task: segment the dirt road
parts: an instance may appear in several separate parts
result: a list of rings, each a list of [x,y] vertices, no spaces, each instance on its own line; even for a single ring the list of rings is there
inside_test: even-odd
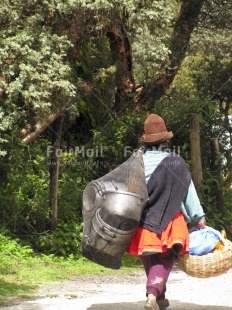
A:
[[[142,270],[129,275],[109,275],[81,277],[77,276],[71,280],[66,281],[50,286],[40,288],[35,294],[41,298],[23,302],[17,305],[6,307],[0,307],[1,310],[65,310],[63,309],[75,310],[142,310],[145,300],[145,277]],[[232,309],[232,269],[227,273],[217,277],[205,279],[199,279],[190,277],[181,271],[177,269],[170,274],[167,293],[167,297],[170,301],[170,310],[199,310],[203,309],[212,310],[227,310]]]

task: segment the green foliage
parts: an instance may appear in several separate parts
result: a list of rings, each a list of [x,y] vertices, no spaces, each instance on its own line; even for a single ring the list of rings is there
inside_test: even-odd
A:
[[[7,96],[4,105],[11,105],[16,102],[21,98],[26,105],[40,116],[46,113],[55,107],[62,105],[65,100],[66,104],[75,97],[75,87],[71,82],[71,69],[69,65],[65,63],[63,59],[71,45],[66,36],[59,36],[55,34],[43,33],[41,28],[38,28],[37,22],[33,21],[20,31],[16,33],[7,33],[8,29],[1,32],[1,42],[0,55],[1,73],[9,82],[2,82],[0,86],[6,92]]]
[[[6,197],[0,201],[0,207],[3,211],[0,218],[1,226],[10,229],[16,233],[25,234],[30,234],[35,231],[43,231],[46,227],[49,220],[48,197],[48,183],[49,179],[48,168],[46,153],[46,140],[40,139],[32,148],[29,146],[23,146],[19,148],[12,148],[11,154],[10,165],[7,165],[7,179],[4,185],[0,187],[1,197]]]
[[[193,113],[200,115],[201,129],[201,150],[204,179],[201,190],[201,201],[203,206],[206,211],[208,221],[212,226],[222,228],[223,221],[225,220],[220,212],[216,196],[216,192],[222,190],[218,178],[212,170],[213,169],[211,145],[211,138],[219,137],[220,149],[220,158],[222,174],[226,182],[227,174],[231,166],[231,157],[227,150],[231,148],[230,133],[230,127],[226,126],[227,120],[227,112],[223,110],[231,100],[231,82],[229,77],[231,76],[231,62],[229,58],[222,58],[211,55],[206,55],[201,52],[187,57],[179,73],[176,77],[167,97],[163,98],[157,105],[157,109],[166,115],[168,123],[172,125],[172,131],[174,128],[174,135],[173,142],[185,147],[184,153],[186,158],[190,159],[190,146],[181,141],[189,141],[189,124]],[[226,190],[225,203],[229,219],[230,218],[231,208],[229,194],[230,190]],[[224,188],[228,188],[227,182],[223,183]],[[171,123],[173,119],[175,123]],[[181,148],[182,153],[184,148]]]
[[[123,1],[119,6],[124,4],[128,17],[128,22],[127,26],[131,37],[133,52],[135,77],[138,84],[144,84],[154,76],[159,69],[164,60],[168,57],[170,38],[172,31],[172,23],[179,7],[179,1],[131,1]]]
[[[228,229],[228,224],[232,223],[232,210],[231,206],[232,196],[232,192],[231,188],[227,188],[229,189],[224,189],[224,197],[226,214],[227,228],[228,235],[228,239],[231,240],[232,238],[232,230],[231,228],[229,232]]]
[[[102,123],[109,114],[114,97],[115,77],[115,73],[117,64],[114,64],[111,57],[109,43],[107,38],[92,38],[91,40],[82,44],[76,63],[76,71],[86,83],[92,83],[93,88],[87,95],[83,97],[79,107],[79,111],[91,119],[92,126],[96,126]],[[100,53],[101,57],[98,57]]]
[[[15,268],[17,268],[17,263],[19,260],[23,260],[27,258],[33,253],[32,249],[28,246],[25,246],[19,245],[19,240],[17,239],[12,240],[11,238],[4,235],[0,234],[0,262],[1,260],[0,269],[0,273],[2,274],[6,274],[10,271],[11,273],[14,272]]]
[[[1,104],[0,113],[0,145],[1,147],[0,156],[6,155],[9,150],[9,146],[11,139],[9,135],[9,131],[16,127],[21,127],[27,126],[27,129],[31,130],[36,122],[44,119],[44,116],[55,110],[73,105],[72,113],[78,114],[76,106],[76,88],[81,83],[79,77],[74,75],[73,71],[72,64],[68,59],[68,55],[73,46],[65,31],[60,29],[61,24],[57,19],[63,20],[61,16],[70,9],[77,6],[73,1],[68,1],[65,5],[60,1],[46,1],[46,2],[26,0],[20,1],[14,1],[2,0],[0,6],[1,23],[0,28],[0,99]],[[19,131],[14,130],[12,134],[20,139]],[[59,24],[59,29],[56,29],[57,20]]]
[[[59,188],[58,197],[60,202],[58,212],[58,218],[68,223],[71,219],[77,222],[81,221],[82,217],[82,194],[84,186],[84,178],[86,177],[84,174],[84,169],[80,169],[87,164],[83,158],[83,163],[78,163],[77,159],[74,158],[64,165],[62,162],[59,184]],[[73,172],[75,168],[75,175]]]
[[[92,130],[94,135],[93,142],[95,147],[101,146],[103,150],[103,154],[102,163],[103,161],[102,173],[105,173],[112,169],[126,160],[132,153],[134,151],[140,147],[139,143],[139,139],[141,136],[143,124],[145,118],[145,114],[143,117],[142,112],[140,115],[131,113],[130,109],[126,111],[118,117],[109,121],[104,128]],[[112,157],[114,159],[112,162]]]
[[[38,238],[37,245],[37,250],[44,252],[48,254],[53,254],[59,256],[67,257],[73,255],[76,257],[80,256],[80,245],[82,237],[82,231],[83,229],[82,224],[78,224],[74,221],[67,223],[60,221],[58,225],[58,229],[53,232],[49,232],[42,235]]]

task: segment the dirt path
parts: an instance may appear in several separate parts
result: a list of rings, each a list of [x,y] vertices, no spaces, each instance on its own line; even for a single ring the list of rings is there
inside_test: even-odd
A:
[[[142,310],[145,299],[145,277],[142,270],[129,275],[109,275],[81,277],[77,276],[71,280],[67,280],[55,285],[40,288],[36,294],[41,297],[35,300],[25,301],[15,306],[5,307],[0,307],[1,310],[65,310],[63,309],[75,310]],[[177,269],[170,276],[168,286],[167,296],[170,301],[170,310],[185,310],[183,309],[194,310],[204,309],[211,310],[221,310],[232,309],[232,269],[227,273],[217,277],[205,279],[199,279],[190,277],[181,271]]]

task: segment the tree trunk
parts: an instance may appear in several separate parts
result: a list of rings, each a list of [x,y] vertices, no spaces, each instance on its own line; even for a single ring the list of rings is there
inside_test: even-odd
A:
[[[200,138],[200,126],[199,117],[198,115],[194,115],[191,120],[190,123],[190,141],[191,153],[192,173],[192,178],[195,186],[198,191],[199,191],[203,178],[202,165],[201,157]]]
[[[110,43],[112,57],[117,64],[117,69],[115,75],[115,83],[116,88],[115,97],[114,110],[117,112],[121,111],[122,108],[128,100],[128,91],[134,88],[135,81],[134,83],[133,69],[132,62],[133,64],[132,50],[130,40],[120,18],[116,17],[112,20],[107,35],[109,39]]]
[[[211,142],[212,163],[212,171],[215,178],[217,180],[215,184],[214,192],[216,199],[216,204],[217,210],[221,213],[224,218],[225,216],[224,199],[223,195],[222,184],[221,165],[220,153],[219,148],[219,143],[218,138],[212,138],[210,142]]]
[[[169,57],[162,66],[158,73],[143,89],[139,97],[139,105],[146,105],[147,109],[149,110],[153,108],[155,102],[163,96],[173,81],[182,63],[185,58],[187,53],[192,32],[194,28],[197,24],[200,12],[205,0],[183,0],[178,17],[177,15],[172,35],[170,47],[170,52]]]
[[[59,166],[59,152],[61,140],[61,134],[64,117],[62,116],[61,116],[54,121],[52,128],[52,145],[51,152],[50,173],[50,199],[51,221],[51,230],[53,231],[57,229],[57,222],[58,200],[58,188]]]

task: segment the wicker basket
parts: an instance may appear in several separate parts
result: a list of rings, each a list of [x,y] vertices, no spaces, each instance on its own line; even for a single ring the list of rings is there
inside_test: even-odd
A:
[[[209,253],[205,255],[200,256],[187,254],[179,258],[178,262],[180,269],[190,276],[200,278],[206,278],[218,276],[228,271],[232,266],[232,242],[227,239],[227,245],[225,249],[220,251]]]

